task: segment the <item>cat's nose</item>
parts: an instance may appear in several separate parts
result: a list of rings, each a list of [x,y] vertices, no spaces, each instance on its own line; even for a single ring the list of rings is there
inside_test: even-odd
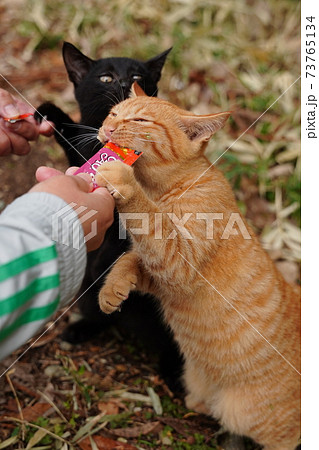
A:
[[[112,137],[112,133],[114,132],[114,128],[110,128],[104,127],[103,129],[105,137],[105,142],[109,142],[110,141]]]
[[[124,79],[120,80],[120,86],[125,89],[129,87],[130,87],[130,82],[127,80]]]

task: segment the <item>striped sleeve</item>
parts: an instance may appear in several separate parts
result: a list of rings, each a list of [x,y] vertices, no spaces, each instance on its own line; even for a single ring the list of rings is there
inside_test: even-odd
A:
[[[5,357],[42,329],[45,324],[59,307],[64,306],[71,300],[79,289],[84,275],[86,260],[86,250],[82,227],[75,212],[61,199],[55,195],[44,193],[29,193],[14,201],[0,216],[0,360]],[[55,219],[61,210],[67,217],[67,222]],[[72,245],[76,234],[79,245]]]

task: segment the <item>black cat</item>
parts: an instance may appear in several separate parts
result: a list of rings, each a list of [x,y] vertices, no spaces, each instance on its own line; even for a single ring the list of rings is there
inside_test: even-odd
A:
[[[38,109],[35,117],[39,120],[44,116],[55,123],[55,138],[65,151],[70,165],[81,166],[97,151],[99,142],[94,140],[98,129],[114,104],[118,103],[128,97],[132,83],[136,80],[148,96],[156,96],[158,91],[157,84],[161,76],[161,71],[167,56],[171,49],[167,50],[159,55],[145,62],[123,57],[106,58],[93,60],[83,54],[72,44],[65,42],[63,46],[63,58],[70,80],[74,86],[75,96],[80,108],[81,116],[80,127],[75,124],[72,119],[59,108],[51,103],[44,103]],[[83,145],[80,138],[91,129],[87,127],[91,127],[92,141]]]
[[[63,57],[70,81],[74,84],[75,94],[81,113],[80,127],[74,123],[70,117],[52,103],[44,103],[38,109],[37,119],[41,120],[43,115],[55,124],[55,138],[64,149],[70,165],[80,166],[100,148],[96,138],[98,129],[109,112],[112,106],[128,97],[132,83],[136,81],[149,96],[156,96],[158,91],[157,84],[161,76],[161,71],[170,49],[145,62],[123,57],[91,60],[70,43],[65,42],[63,46]],[[115,211],[115,220],[107,233],[103,244],[99,249],[88,254],[86,274],[80,291],[78,304],[84,318],[70,326],[63,332],[63,338],[72,343],[84,342],[112,325],[116,325],[123,334],[130,335],[134,334],[154,353],[158,354],[161,374],[173,390],[180,390],[179,376],[182,369],[182,358],[170,331],[163,322],[158,307],[158,302],[152,297],[134,293],[124,302],[122,310],[109,316],[103,314],[98,307],[98,294],[105,275],[101,276],[106,269],[110,267],[121,254],[129,249],[129,240],[119,239],[119,224],[118,215]],[[91,135],[92,139],[80,138],[85,133]]]

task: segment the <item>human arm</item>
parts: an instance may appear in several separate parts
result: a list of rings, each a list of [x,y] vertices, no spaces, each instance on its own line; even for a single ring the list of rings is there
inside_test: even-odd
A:
[[[33,187],[31,192],[19,198],[6,208],[0,216],[0,359],[5,357],[42,329],[44,325],[56,310],[70,302],[80,287],[84,274],[86,262],[86,245],[89,250],[97,248],[102,241],[106,230],[112,223],[114,202],[105,189],[99,189],[93,193],[86,177],[58,175],[46,179],[45,173],[53,169],[43,168],[37,178],[46,180]],[[73,201],[79,206],[86,206],[90,209],[98,211],[91,219],[81,224],[77,212],[68,204]],[[97,235],[85,244],[84,237],[90,232],[93,219],[97,221]],[[63,217],[56,216],[64,209]],[[75,234],[79,238],[74,240]]]

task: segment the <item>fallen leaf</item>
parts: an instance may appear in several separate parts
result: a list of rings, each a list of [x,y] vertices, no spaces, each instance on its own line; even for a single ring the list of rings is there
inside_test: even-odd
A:
[[[186,420],[178,419],[167,417],[163,417],[159,418],[160,421],[161,422],[175,429],[175,431],[184,436],[184,437],[188,437],[189,435],[188,429],[189,427],[189,422]]]
[[[46,402],[39,402],[29,407],[25,407],[22,411],[23,418],[28,421],[34,421],[36,420],[51,408],[50,404]]]
[[[106,415],[117,414],[119,413],[119,405],[115,402],[111,401],[107,402],[104,402],[100,401],[97,406],[100,411],[105,413]]]
[[[48,433],[48,431],[44,429],[38,429],[35,433],[31,438],[28,443],[26,450],[28,450],[32,448],[43,439],[43,437],[47,435]]]
[[[4,441],[3,440],[0,444],[0,449],[4,449],[12,445],[18,440],[18,436],[13,436],[9,438]]]
[[[160,424],[159,420],[154,422],[146,423],[142,425],[133,427],[122,428],[110,430],[111,433],[119,437],[130,438],[135,438],[140,436],[141,435],[146,435],[153,432]]]
[[[97,435],[92,437],[90,438],[92,438],[99,449],[100,450],[136,450],[137,447],[133,446],[132,445],[120,442],[101,436]],[[89,437],[88,437],[84,439],[78,444],[81,449],[82,450],[92,450],[92,445],[90,441]]]

